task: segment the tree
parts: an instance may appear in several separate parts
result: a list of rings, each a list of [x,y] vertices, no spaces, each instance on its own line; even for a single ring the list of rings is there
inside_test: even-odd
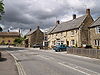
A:
[[[22,37],[18,37],[20,38],[16,38],[14,41],[15,44],[21,44],[24,40],[24,38]]]
[[[3,0],[0,0],[0,20],[1,18],[4,13],[4,7]]]

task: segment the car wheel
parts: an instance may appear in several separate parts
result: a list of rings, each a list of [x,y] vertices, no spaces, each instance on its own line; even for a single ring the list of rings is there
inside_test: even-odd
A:
[[[63,50],[59,49],[59,53],[60,52]]]
[[[56,49],[55,52],[58,52]]]

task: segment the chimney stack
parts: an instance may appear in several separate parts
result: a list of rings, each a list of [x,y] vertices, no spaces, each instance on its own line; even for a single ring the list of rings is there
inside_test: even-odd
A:
[[[86,9],[86,15],[90,15],[90,9]]]
[[[57,19],[56,24],[60,24],[60,21],[58,20]]]
[[[39,29],[39,26],[37,26],[37,29]]]
[[[30,27],[30,32],[32,30]]]
[[[76,14],[73,14],[73,19],[76,19]]]
[[[21,33],[21,30],[19,28],[19,33]]]

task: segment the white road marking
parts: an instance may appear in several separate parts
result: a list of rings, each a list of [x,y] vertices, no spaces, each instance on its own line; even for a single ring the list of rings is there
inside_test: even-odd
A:
[[[90,70],[86,68],[81,67],[73,64],[67,63],[70,65],[63,64],[66,62],[58,62],[58,64],[59,64],[66,67],[77,71],[87,75],[100,75],[100,73],[98,73],[94,71]],[[73,66],[75,67],[72,67]]]
[[[66,67],[77,71],[87,75],[91,75],[89,74],[84,72],[76,69],[72,67],[59,62],[57,63]]]
[[[56,58],[45,56],[41,55],[37,55],[40,57],[47,60],[54,60]]]
[[[71,54],[65,54],[69,56],[76,57],[85,59],[96,60],[100,60],[100,59],[93,58],[82,56]]]
[[[49,60],[49,58],[39,55],[38,56],[44,59]]]

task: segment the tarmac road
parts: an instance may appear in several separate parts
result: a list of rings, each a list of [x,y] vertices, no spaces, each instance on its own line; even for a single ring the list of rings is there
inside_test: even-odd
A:
[[[31,49],[25,48],[27,49],[23,48],[24,49],[19,48],[19,50],[17,47],[17,51],[15,48],[11,48],[13,49],[9,49],[12,51],[8,51],[12,54],[17,58],[17,62],[20,62],[23,68],[24,72],[24,74],[29,75],[100,75],[100,60],[92,58],[91,58],[80,56],[68,54],[65,52],[55,52],[51,50],[52,51],[48,51],[36,49]]]

